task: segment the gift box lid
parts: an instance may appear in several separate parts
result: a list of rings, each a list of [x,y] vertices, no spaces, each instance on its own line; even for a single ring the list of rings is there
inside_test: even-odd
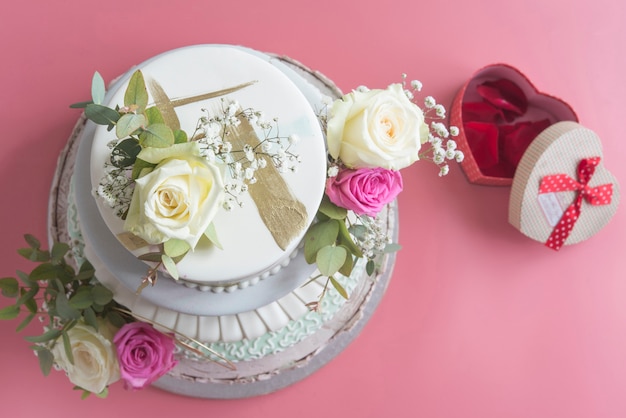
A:
[[[557,251],[563,245],[576,244],[591,237],[607,224],[616,212],[620,197],[618,181],[603,164],[602,145],[599,137],[592,131],[575,122],[566,121],[556,123],[543,131],[530,145],[524,154],[517,168],[512,184],[509,205],[509,222],[527,236]]]

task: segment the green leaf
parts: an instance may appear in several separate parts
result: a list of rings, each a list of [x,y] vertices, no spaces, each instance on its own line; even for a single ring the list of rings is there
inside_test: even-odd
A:
[[[332,219],[324,222],[319,222],[311,226],[304,236],[304,256],[307,263],[312,264],[315,262],[318,251],[323,247],[335,244],[339,231],[339,225],[338,221]]]
[[[102,104],[105,94],[106,90],[104,81],[101,75],[96,71],[93,76],[92,80],[91,91],[92,99],[93,103],[98,104]]]
[[[132,174],[132,179],[137,180],[135,179],[139,178],[141,174],[144,169],[150,169],[154,168],[157,164],[150,163],[138,158],[137,158],[134,164]]]
[[[93,104],[93,101],[82,101],[84,102],[79,102],[71,104],[70,105],[69,107],[72,108],[85,108],[87,105],[92,104]]]
[[[0,320],[10,320],[14,319],[19,315],[20,311],[20,307],[17,305],[11,305],[4,308],[0,309]]]
[[[85,309],[91,306],[94,301],[93,298],[90,286],[82,286],[78,288],[75,294],[70,297],[69,301],[69,306],[75,309],[81,310]]]
[[[174,144],[174,135],[171,129],[167,125],[163,124],[153,124],[147,126],[144,130],[140,136],[142,146],[145,147],[165,148]]]
[[[70,364],[74,364],[74,360],[72,351],[71,346],[71,344],[68,333],[64,331],[61,335],[62,335],[63,345],[64,345],[64,349],[66,356],[70,363]]]
[[[149,253],[143,254],[137,257],[140,260],[150,262],[155,262],[157,263],[161,261],[161,259],[162,253],[158,252],[153,252]]]
[[[51,351],[47,349],[37,350],[37,355],[39,362],[40,368],[44,376],[49,375],[53,365],[54,361],[54,357]]]
[[[204,234],[209,240],[211,243],[221,250],[223,250],[223,248],[219,240],[215,226],[213,222],[211,222],[208,227]]]
[[[386,245],[383,251],[385,253],[390,253],[399,251],[402,247],[402,246],[396,243],[390,243]]]
[[[81,318],[81,315],[79,311],[71,306],[70,305],[66,295],[62,292],[57,295],[55,307],[56,307],[56,311],[59,316],[64,319],[74,319],[76,320]]]
[[[27,248],[22,248],[17,250],[18,254],[27,259],[34,262],[44,262],[49,261],[50,257],[50,253],[47,251],[43,251],[39,249]]]
[[[332,277],[329,277],[330,281],[333,286],[339,293],[344,299],[348,299],[349,296],[348,295],[345,289],[337,280]]]
[[[111,153],[110,161],[112,165],[119,168],[123,168],[128,167],[135,163],[137,156],[141,150],[141,147],[136,139],[131,138],[127,138],[119,142],[113,149]]]
[[[56,339],[61,335],[61,331],[57,329],[50,329],[43,334],[38,336],[25,337],[26,340],[33,343],[43,343]]]
[[[177,239],[168,239],[163,245],[163,249],[164,253],[173,259],[184,255],[191,249],[190,245],[185,241]]]
[[[366,265],[366,272],[370,277],[375,271],[375,264],[374,260],[370,259],[369,259]]]
[[[49,263],[43,263],[33,269],[29,275],[29,279],[33,281],[43,281],[52,279],[57,278],[59,271],[59,267]]]
[[[37,313],[38,309],[37,303],[35,299],[33,298],[32,298],[25,301],[24,300],[24,305],[30,313]]]
[[[358,239],[364,237],[367,232],[368,232],[368,228],[366,226],[362,225],[351,225],[348,229],[348,230],[352,235]]]
[[[30,313],[18,326],[16,329],[16,332],[20,332],[21,331],[35,318],[36,314],[37,313]]]
[[[85,260],[81,265],[79,271],[79,273],[75,276],[75,280],[79,281],[88,280],[92,279],[93,278],[95,274],[95,270],[92,264],[87,260]]]
[[[345,261],[343,265],[339,270],[339,274],[340,273],[348,278],[351,274],[354,266],[354,258],[350,255],[348,255],[345,260]]]
[[[178,280],[179,276],[178,271],[176,265],[172,259],[171,257],[166,254],[163,254],[161,259],[163,264],[163,265],[174,280]]]
[[[132,135],[136,131],[141,128],[145,127],[147,124],[147,118],[142,114],[128,113],[121,116],[116,125],[116,135],[119,139]]]
[[[330,201],[328,197],[325,194],[318,210],[320,212],[332,219],[342,220],[347,217],[347,209],[339,207]]]
[[[92,287],[91,291],[94,302],[99,305],[105,306],[113,300],[113,294],[110,290],[103,286],[98,284]]]
[[[120,116],[118,112],[108,107],[102,105],[96,104],[90,104],[85,107],[85,116],[92,121],[97,124],[102,125],[113,125],[116,123]]]
[[[50,253],[51,259],[51,264],[59,264],[63,261],[65,256],[71,247],[65,243],[55,242]]]
[[[10,298],[17,297],[19,290],[19,284],[16,278],[10,277],[0,278],[0,289],[3,295]]]
[[[126,322],[122,316],[117,312],[113,311],[109,311],[106,316],[106,318],[114,327],[121,328]]]
[[[25,234],[24,237],[25,241],[26,241],[30,248],[37,249],[39,249],[41,244],[37,238],[30,234]]]
[[[135,105],[139,108],[139,112],[143,113],[148,103],[148,95],[143,75],[139,69],[132,74],[124,96],[124,105],[128,107]]]
[[[21,288],[20,291],[21,295],[20,296],[16,301],[16,305],[20,306],[28,301],[33,299],[37,294],[39,290],[39,285],[35,284],[30,289],[26,290],[26,288]]]
[[[24,272],[18,270],[16,273],[18,277],[22,282],[25,285],[31,287],[38,283],[37,282],[30,279],[28,274]]]
[[[331,276],[339,271],[340,268],[344,265],[348,252],[344,247],[338,246],[330,246],[330,245],[320,249],[317,253],[316,262],[318,268],[321,274],[325,276]]]
[[[108,394],[108,387],[106,387],[99,393],[95,394],[97,397],[102,399],[107,398]]]
[[[86,324],[93,327],[94,329],[98,330],[98,324],[97,317],[93,309],[89,308],[86,308],[83,312],[83,317],[85,324]]]
[[[182,130],[178,129],[179,130],[174,131],[174,140],[176,144],[184,143],[188,142],[188,137],[186,132]]]
[[[359,258],[363,257],[363,254],[361,250],[354,242],[344,221],[339,221],[339,241],[340,245],[344,245],[349,252]]]
[[[165,124],[165,121],[161,113],[158,108],[153,106],[146,109],[145,108],[145,113],[147,120],[147,124],[155,124],[159,123],[161,124]]]

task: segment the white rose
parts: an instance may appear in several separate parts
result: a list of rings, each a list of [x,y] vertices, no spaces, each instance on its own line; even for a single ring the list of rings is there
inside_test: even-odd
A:
[[[331,111],[331,116],[327,126],[327,138],[329,153],[335,159],[340,158],[348,168],[380,167],[395,170],[399,170],[410,165],[417,160],[421,144],[428,140],[428,128],[424,121],[423,111],[407,98],[401,84],[392,84],[385,90],[355,91],[334,102]]]
[[[63,341],[59,339],[51,350],[56,364],[65,371],[70,381],[85,390],[95,393],[100,393],[109,385],[120,379],[120,375],[116,352],[112,341],[114,332],[107,323],[99,322],[99,330],[80,322],[67,332],[69,338],[74,364],[70,362],[66,354]]]
[[[196,141],[163,148],[145,148],[139,153],[138,158],[157,165],[152,171],[136,180],[135,187],[124,228],[152,244],[159,244],[173,238],[186,241],[193,249],[207,229],[222,203],[224,194],[224,187],[222,177],[218,168],[200,156],[200,150]]]

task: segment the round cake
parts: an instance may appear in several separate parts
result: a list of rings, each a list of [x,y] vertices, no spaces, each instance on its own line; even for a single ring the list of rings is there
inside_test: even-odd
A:
[[[150,103],[194,136],[203,115],[227,113],[234,102],[238,109],[250,109],[271,121],[270,137],[286,137],[295,160],[293,169],[277,172],[281,188],[278,192],[242,195],[242,207],[221,208],[212,220],[222,248],[204,239],[178,263],[179,279],[175,280],[162,269],[157,283],[137,291],[153,261],[138,259],[143,254],[153,252],[155,245],[136,245],[113,207],[105,201],[98,189],[110,173],[105,169],[117,141],[109,128],[80,120],[59,164],[50,207],[50,241],[71,242],[78,262],[87,259],[95,267],[97,280],[113,292],[114,299],[138,321],[150,323],[161,332],[177,338],[176,366],[154,384],[185,395],[214,398],[237,398],[271,392],[303,378],[333,358],[361,329],[383,294],[393,266],[393,251],[380,259],[373,281],[367,277],[372,273],[366,259],[358,259],[348,275],[334,274],[335,286],[329,286],[328,278],[305,260],[301,240],[318,212],[326,181],[327,162],[324,136],[318,119],[329,102],[342,94],[328,79],[287,58],[270,55],[240,47],[220,45],[201,45],[170,51],[141,64],[112,83],[102,103],[112,107],[125,105],[125,92],[139,69],[147,83]],[[398,231],[394,205],[389,205],[378,214],[382,231],[394,238]],[[247,130],[260,144],[268,137],[267,130],[255,126]],[[258,185],[273,188],[278,177],[259,177]],[[263,210],[276,211],[274,225],[261,214]],[[238,133],[221,126],[222,140]],[[281,206],[271,197],[277,194],[291,203]],[[285,228],[295,230],[287,233],[288,239],[277,238]],[[289,216],[295,204],[297,223]],[[247,118],[237,124],[249,124]]]

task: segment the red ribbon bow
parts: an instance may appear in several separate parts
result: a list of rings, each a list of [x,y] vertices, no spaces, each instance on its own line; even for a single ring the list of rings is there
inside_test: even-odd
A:
[[[610,204],[613,192],[613,184],[606,184],[591,188],[588,184],[595,171],[600,162],[600,157],[594,157],[581,160],[578,166],[577,173],[579,181],[577,181],[565,174],[559,174],[546,176],[542,178],[539,190],[539,194],[546,193],[568,191],[576,191],[578,192],[574,201],[566,210],[559,221],[554,228],[545,245],[555,250],[559,250],[565,242],[579,217],[583,199],[587,200],[588,203],[594,206]]]

